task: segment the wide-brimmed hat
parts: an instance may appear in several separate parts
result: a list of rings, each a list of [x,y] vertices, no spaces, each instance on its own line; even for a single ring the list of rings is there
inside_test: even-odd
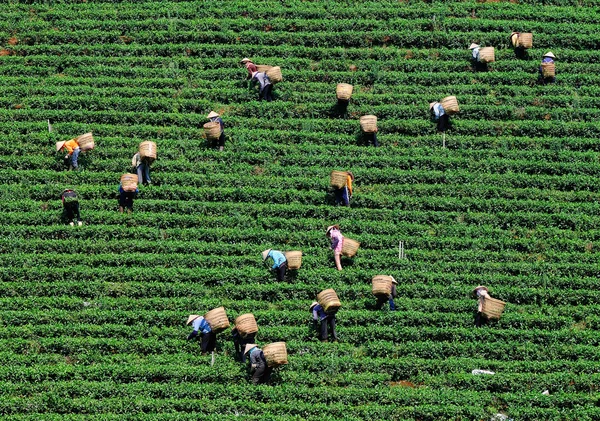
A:
[[[318,302],[316,301],[312,303],[310,307],[310,311],[311,310],[317,305],[318,305]]]
[[[207,116],[206,118],[209,119],[215,117],[219,117],[219,114],[213,111],[211,111]]]
[[[469,47],[469,49],[480,48],[480,45],[476,44],[477,43],[472,43]]]
[[[247,57],[243,58],[240,62],[240,63],[244,63],[252,61],[248,58]]]
[[[58,151],[63,147],[66,142],[67,141],[58,141],[60,142],[56,142],[56,150]]]
[[[556,58],[554,54],[550,51],[546,53],[542,56],[545,57]]]
[[[265,250],[261,253],[262,255],[263,261],[267,259],[269,252],[273,249],[269,249]]]
[[[434,105],[439,102],[436,101],[434,102],[429,103],[429,109],[431,110],[434,106]]]
[[[257,344],[246,344],[244,351],[244,354],[248,353],[252,348],[257,347]]]
[[[326,235],[330,233],[329,232],[333,229],[334,229],[334,228],[339,230],[339,225],[335,224],[336,225],[332,225],[328,227],[326,231]]]
[[[187,320],[186,325],[188,325],[194,321],[196,319],[200,317],[200,315],[190,315]]]
[[[398,283],[394,278],[390,276],[393,284],[398,284]]]
[[[489,292],[488,288],[484,286],[480,285],[476,287],[472,290],[472,294],[475,295],[476,295],[477,290],[479,289],[483,289],[487,292]]]

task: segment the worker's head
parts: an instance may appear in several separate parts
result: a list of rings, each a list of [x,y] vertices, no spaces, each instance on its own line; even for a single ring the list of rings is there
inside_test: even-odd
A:
[[[550,51],[546,53],[542,56],[544,57],[548,57],[554,59],[556,58],[554,54]]]
[[[208,119],[215,118],[213,117],[218,117],[221,116],[217,113],[213,111],[212,111],[205,117]]]
[[[330,236],[332,230],[335,229],[339,230],[340,229],[339,225],[335,224],[336,225],[329,226],[326,231],[326,236]]]
[[[472,43],[469,47],[470,50],[477,48],[481,48],[479,47],[481,46],[475,43]]]
[[[240,63],[244,64],[248,62],[252,62],[251,61],[250,59],[246,57],[247,58],[243,58],[240,62]]]
[[[486,290],[484,291],[489,292],[487,287],[480,285],[476,287],[472,290],[472,293],[475,298],[477,295],[477,291],[481,289],[482,290]]]
[[[194,320],[200,317],[199,315],[190,315],[187,320],[186,325],[190,325]]]
[[[247,344],[244,350],[244,354],[248,353],[251,350],[255,347],[257,347],[257,344]]]
[[[268,255],[272,249],[266,249],[268,250],[264,250],[261,254],[262,254],[262,258],[264,262],[267,259]]]
[[[318,301],[317,303],[316,301],[312,303],[310,307],[310,311],[311,311],[315,308],[314,307],[318,305]]]
[[[60,151],[64,146],[66,142],[67,141],[58,141],[60,142],[56,142],[56,151]]]

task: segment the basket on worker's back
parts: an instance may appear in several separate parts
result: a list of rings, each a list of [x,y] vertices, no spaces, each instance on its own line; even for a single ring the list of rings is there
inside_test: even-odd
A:
[[[269,78],[270,81],[274,84],[281,82],[283,80],[282,77],[281,68],[278,66],[274,66],[267,70],[266,73]]]
[[[343,238],[342,249],[341,254],[344,256],[348,257],[352,257],[356,254],[360,244],[358,241],[353,240],[346,237]]]
[[[126,173],[121,176],[120,180],[122,189],[126,192],[133,192],[137,189],[138,185],[138,175],[136,174]]]
[[[84,152],[90,150],[91,150],[95,147],[94,140],[93,136],[91,132],[82,135],[76,138],[75,139],[79,146],[81,151]]]
[[[157,147],[155,142],[149,141],[145,141],[140,143],[139,148],[139,152],[140,156],[143,160],[145,158],[149,159],[154,160],[157,158]]]
[[[317,302],[322,306],[324,311],[329,314],[333,314],[337,312],[341,306],[341,303],[334,289],[326,289],[317,294]]]
[[[240,315],[236,318],[234,323],[237,330],[240,334],[244,336],[250,334],[258,332],[258,326],[254,316],[252,313],[248,313]]]
[[[518,42],[518,46],[527,49],[532,48],[532,42],[533,34],[531,33],[520,33],[518,39],[517,44]]]
[[[480,48],[479,53],[479,61],[483,63],[487,63],[494,62],[495,60],[495,51],[494,47],[483,47],[485,48]]]
[[[443,98],[440,102],[446,114],[451,115],[457,114],[460,111],[459,108],[458,102],[456,96],[450,96]]]
[[[377,297],[387,297],[391,294],[392,286],[392,277],[385,275],[377,275],[372,278],[372,293]]]
[[[544,78],[551,77],[555,77],[555,63],[542,63],[541,66],[542,70],[542,74]]]
[[[225,311],[224,307],[218,307],[206,313],[204,317],[209,324],[213,332],[218,333],[228,328],[230,324]]]
[[[366,133],[372,133],[376,132],[377,128],[377,117],[374,115],[366,115],[361,117],[360,117],[359,121],[361,126],[362,131]]]
[[[266,72],[274,66],[266,65],[256,65],[258,73],[259,72]]]
[[[203,125],[205,132],[205,133],[207,140],[214,141],[219,139],[221,131],[220,124],[219,122],[208,122]]]
[[[348,84],[344,83],[338,83],[336,87],[336,96],[338,100],[348,101],[350,99],[353,92],[353,85]]]
[[[287,268],[292,270],[296,270],[300,268],[301,267],[302,259],[302,251],[289,251],[285,252],[285,254],[286,259],[287,263]]]
[[[489,319],[499,319],[503,313],[506,303],[500,300],[489,297],[485,297],[483,301],[482,310],[482,314]]]
[[[330,185],[337,188],[342,188],[346,186],[347,182],[348,173],[344,171],[335,171],[335,170],[331,172],[330,177]]]
[[[282,365],[288,364],[288,359],[286,346],[286,342],[276,342],[263,346],[262,350],[266,360],[269,367],[276,367]]]

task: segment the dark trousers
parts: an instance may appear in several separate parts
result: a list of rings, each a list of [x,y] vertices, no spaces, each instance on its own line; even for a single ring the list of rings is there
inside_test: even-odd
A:
[[[389,302],[391,312],[395,310],[395,304],[393,299],[391,295],[388,297],[383,296],[378,296],[377,299],[377,308],[380,309],[382,308],[386,301]]]
[[[371,143],[373,146],[378,147],[379,145],[377,138],[377,133],[375,132],[371,133],[364,133],[364,136],[366,143]]]
[[[225,136],[224,131],[222,131],[219,138],[215,141],[215,146],[220,147],[224,147],[225,141]]]
[[[344,206],[349,206],[349,200],[348,189],[346,186],[342,188],[337,188],[334,190],[335,196],[335,200],[336,206],[340,204]]]
[[[437,121],[437,130],[440,132],[444,132],[448,129],[449,125],[449,117],[447,114],[443,114]]]
[[[329,315],[320,321],[320,335],[319,340],[324,341],[328,339],[328,327],[333,340],[337,340],[337,336],[335,328],[336,324],[336,315]]]
[[[267,84],[263,89],[259,90],[259,101],[263,100],[263,99],[269,102],[272,101],[272,91],[273,85],[271,84]]]
[[[475,325],[476,327],[480,327],[487,322],[487,319],[481,312],[477,311],[475,313]]]
[[[276,271],[277,281],[282,282],[285,280],[285,275],[287,268],[287,263],[285,262],[275,269]]]
[[[272,368],[267,366],[264,362],[257,365],[256,369],[254,369],[252,377],[252,382],[254,385],[267,383],[270,379],[272,371]]]
[[[77,202],[71,202],[69,203],[64,203],[63,208],[63,218],[66,222],[70,222],[73,221],[76,217],[77,221],[81,221],[79,203]]]
[[[120,193],[119,200],[119,206],[124,208],[128,208],[132,210],[133,210],[133,201],[135,194],[135,192],[126,192],[124,191]]]
[[[554,77],[544,77],[541,71],[540,69],[539,74],[538,82],[544,85],[548,84],[555,83],[556,78]]]
[[[201,335],[201,350],[203,354],[211,352],[213,352],[215,348],[216,344],[216,335],[214,332],[210,332],[205,334],[203,332]]]
[[[476,59],[472,58],[472,62],[473,68],[475,71],[488,71],[488,64],[483,62],[481,62]]]
[[[237,357],[242,363],[246,363],[246,354],[244,353],[245,347],[248,343],[249,344],[255,343],[255,334],[249,334],[245,336],[245,337],[238,332],[237,329],[234,329],[232,334]]]

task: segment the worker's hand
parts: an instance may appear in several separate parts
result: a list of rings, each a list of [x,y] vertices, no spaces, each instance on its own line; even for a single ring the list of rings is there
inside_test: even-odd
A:
[[[254,369],[258,368],[257,367],[257,364],[251,364],[251,368]]]
[[[64,158],[66,159],[70,158],[69,157],[68,153],[67,156],[66,154]]]

